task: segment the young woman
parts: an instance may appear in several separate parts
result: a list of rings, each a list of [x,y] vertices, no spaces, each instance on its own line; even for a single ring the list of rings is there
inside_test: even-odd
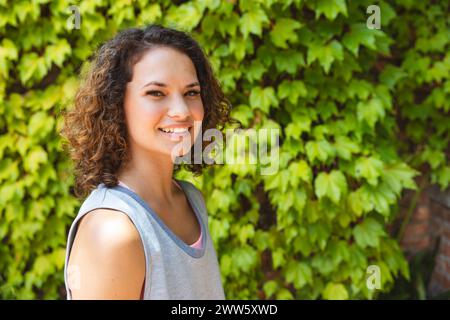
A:
[[[209,234],[207,212],[202,193],[188,181],[174,179],[173,175],[181,166],[174,163],[174,156],[193,155],[193,145],[197,138],[202,139],[198,129],[223,128],[227,122],[233,122],[229,116],[230,104],[225,97],[199,44],[186,33],[157,25],[151,25],[144,28],[132,28],[123,31],[100,47],[91,63],[75,99],[75,106],[65,114],[65,123],[62,133],[69,143],[71,156],[75,164],[75,195],[81,198],[87,196],[69,230],[64,273],[68,299],[225,299],[216,253]],[[205,164],[192,163],[183,165],[197,175]],[[187,143],[188,148],[175,149],[181,142]]]

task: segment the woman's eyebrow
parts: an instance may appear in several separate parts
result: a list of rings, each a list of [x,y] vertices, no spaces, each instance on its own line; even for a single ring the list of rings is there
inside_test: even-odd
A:
[[[154,85],[162,87],[167,87],[167,84],[161,82],[155,81],[151,81],[143,86],[142,88],[146,87],[150,85]],[[192,88],[190,87],[200,86],[199,82],[194,82],[185,86],[187,87],[185,88]]]

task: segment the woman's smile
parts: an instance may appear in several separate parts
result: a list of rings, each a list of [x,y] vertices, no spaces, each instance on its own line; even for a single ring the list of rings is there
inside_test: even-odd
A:
[[[192,135],[192,125],[191,127],[177,128],[158,128],[159,133],[164,137],[168,138],[172,141],[177,141],[177,142],[183,139]]]

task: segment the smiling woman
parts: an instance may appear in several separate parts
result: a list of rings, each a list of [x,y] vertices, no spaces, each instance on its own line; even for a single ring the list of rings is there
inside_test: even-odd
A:
[[[68,236],[64,274],[68,299],[225,299],[216,253],[209,233],[207,211],[202,193],[191,182],[174,179],[175,168],[173,155],[184,156],[190,152],[200,130],[215,128],[223,129],[226,123],[235,121],[229,117],[230,104],[224,95],[206,57],[197,42],[186,33],[158,25],[151,25],[142,29],[133,28],[122,31],[114,38],[101,46],[91,63],[83,83],[76,96],[74,108],[65,114],[65,125],[62,132],[68,140],[76,171],[75,192],[78,197],[87,196],[71,226]],[[184,166],[195,174],[201,173],[203,163]],[[187,148],[175,149],[181,139]]]
[[[156,46],[145,53],[142,57],[133,67],[133,78],[127,85],[124,101],[125,116],[130,138],[130,147],[135,150],[138,145],[157,154],[158,157],[172,154],[176,146],[173,142],[178,142],[180,138],[191,136],[191,141],[187,144],[191,146],[200,129],[197,127],[194,133],[194,123],[201,124],[204,117],[204,109],[202,100],[199,94],[201,86],[198,81],[195,67],[190,58],[178,50],[170,47]],[[151,79],[159,79],[156,81],[148,81]],[[173,132],[164,132],[163,129]]]

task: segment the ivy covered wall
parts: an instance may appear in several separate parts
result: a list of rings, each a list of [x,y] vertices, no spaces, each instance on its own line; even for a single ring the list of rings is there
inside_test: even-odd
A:
[[[68,228],[81,203],[72,194],[72,166],[63,150],[59,133],[62,123],[60,112],[70,106],[78,84],[78,75],[84,63],[98,45],[123,28],[151,23],[159,23],[191,32],[207,53],[226,94],[234,106],[232,115],[248,128],[277,128],[281,131],[279,169],[275,175],[261,175],[254,165],[229,165],[210,167],[200,179],[184,173],[179,176],[195,183],[206,197],[211,231],[219,259],[227,299],[373,299],[380,292],[388,292],[400,277],[409,278],[408,264],[398,244],[398,235],[388,231],[397,218],[399,200],[404,189],[416,189],[431,183],[447,189],[450,179],[449,153],[450,39],[447,1],[279,0],[202,0],[194,1],[98,0],[86,1],[44,0],[0,1],[0,299],[65,299],[63,268]],[[366,285],[367,267],[377,265],[381,272],[381,290],[369,290]],[[368,6],[379,5],[381,16],[380,29],[369,29],[366,24]],[[81,17],[76,28],[75,13]]]

